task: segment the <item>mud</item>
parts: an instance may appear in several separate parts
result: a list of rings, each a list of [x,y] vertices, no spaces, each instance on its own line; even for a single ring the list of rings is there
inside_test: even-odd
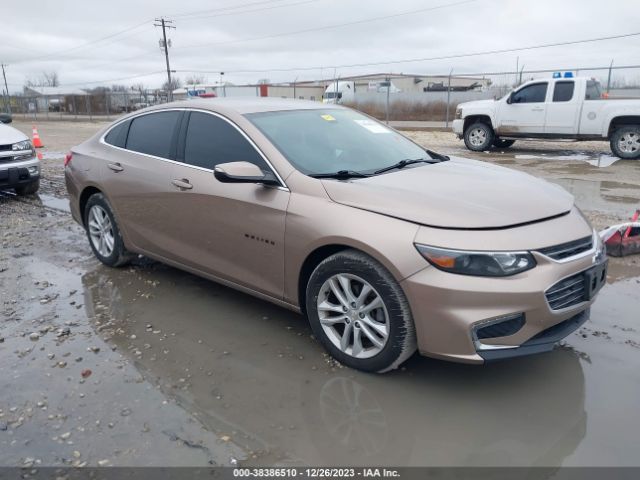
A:
[[[71,219],[64,206],[61,160],[45,157],[42,196],[20,199],[8,194],[0,195],[0,379],[0,465],[299,465],[413,465],[638,466],[640,418],[635,414],[640,393],[640,346],[639,319],[640,264],[637,258],[612,259],[608,282],[593,307],[590,321],[551,353],[478,367],[452,364],[415,356],[399,370],[386,375],[367,375],[342,367],[324,353],[301,316],[206,280],[143,258],[123,270],[104,267],[93,258],[83,231]],[[572,191],[593,222],[601,226],[626,217],[640,193],[640,165],[622,161],[600,168],[581,161],[518,160],[512,152],[480,155],[481,159],[501,163],[513,160],[515,167],[549,179]],[[85,125],[72,134],[56,122],[37,125],[46,145],[62,153],[89,133]],[[452,136],[419,132],[422,143],[445,153],[464,154]]]

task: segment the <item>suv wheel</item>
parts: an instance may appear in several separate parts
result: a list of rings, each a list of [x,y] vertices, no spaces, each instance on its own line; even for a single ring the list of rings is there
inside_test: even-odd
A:
[[[381,264],[365,254],[352,250],[347,250],[332,255],[319,264],[310,277],[306,293],[306,310],[315,335],[334,358],[352,368],[369,372],[385,372],[396,368],[416,351],[415,329],[408,303],[402,290],[391,274]]]
[[[624,159],[636,159],[640,158],[640,126],[625,126],[614,131],[610,139],[610,146],[613,153],[617,156]]]
[[[22,186],[16,187],[15,190],[16,194],[20,196],[29,195],[35,194],[39,189],[40,185],[40,181],[39,179],[32,182]]]
[[[130,255],[126,250],[118,227],[110,205],[102,193],[96,193],[89,198],[86,205],[84,215],[84,223],[91,248],[95,255],[103,264],[113,267],[118,267],[124,265],[130,261]]]
[[[485,151],[489,149],[493,143],[494,139],[494,133],[491,126],[481,122],[475,122],[464,130],[464,141],[467,148],[473,151]]]

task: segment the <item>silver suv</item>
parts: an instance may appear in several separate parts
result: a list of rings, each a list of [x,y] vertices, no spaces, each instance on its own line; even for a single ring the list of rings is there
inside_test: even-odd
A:
[[[18,195],[27,195],[36,193],[39,189],[40,171],[40,165],[36,155],[35,150],[31,142],[27,136],[13,127],[0,123],[0,190],[14,189]],[[11,121],[5,117],[3,121]]]

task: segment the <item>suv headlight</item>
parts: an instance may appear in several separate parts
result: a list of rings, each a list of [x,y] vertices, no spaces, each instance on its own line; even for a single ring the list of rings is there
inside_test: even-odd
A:
[[[475,252],[459,250],[452,250],[416,244],[416,248],[429,263],[440,270],[456,274],[492,277],[503,277],[517,274],[533,268],[537,265],[534,257],[528,252]]]
[[[456,108],[455,115],[455,119],[461,119],[462,117],[462,108]]]
[[[33,150],[33,148],[32,144],[30,140],[26,140],[16,143],[15,142],[12,146],[12,151],[24,151]]]

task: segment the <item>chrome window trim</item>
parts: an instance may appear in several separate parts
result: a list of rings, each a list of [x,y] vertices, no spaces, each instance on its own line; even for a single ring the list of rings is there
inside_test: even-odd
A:
[[[197,108],[181,107],[180,108],[174,107],[149,111],[126,117],[109,127],[99,139],[99,143],[105,146],[126,152],[144,156],[155,159],[194,169],[213,173],[215,170],[192,165],[185,162],[181,162],[124,148],[106,142],[105,137],[115,128],[122,123],[127,121],[131,121],[142,116],[151,114],[171,111],[194,112],[199,112],[215,116],[225,121],[239,132],[257,152],[262,158],[282,185],[274,188],[285,191],[290,192],[290,190],[282,178],[267,157],[251,138],[237,125],[233,122],[219,113],[204,109]]]

